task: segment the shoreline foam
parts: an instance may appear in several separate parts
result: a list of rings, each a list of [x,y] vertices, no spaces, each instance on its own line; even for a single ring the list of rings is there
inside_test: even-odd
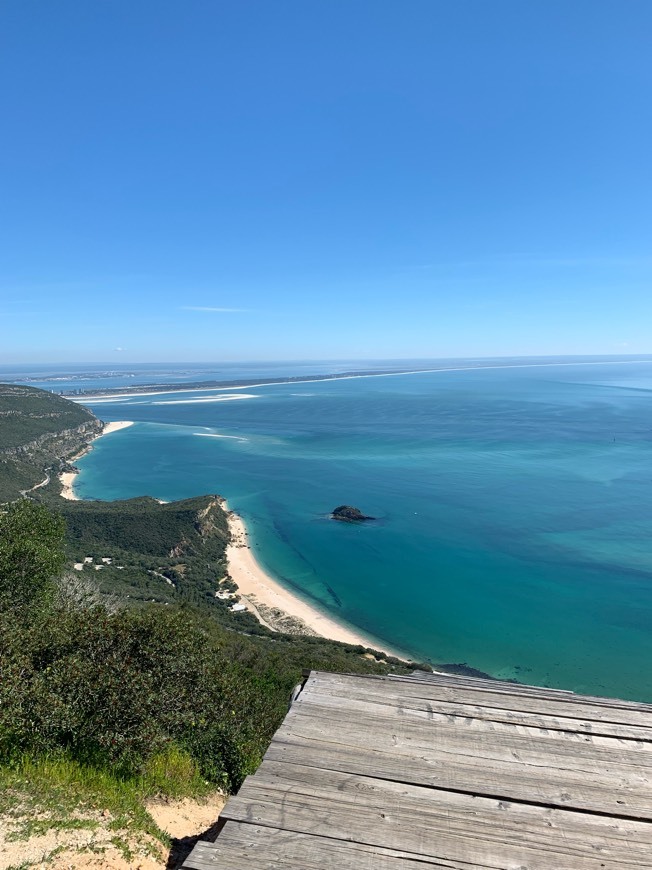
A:
[[[277,630],[259,613],[259,606],[281,611],[286,615],[300,621],[317,635],[328,639],[370,648],[398,658],[406,658],[405,654],[389,648],[372,637],[343,625],[288,590],[266,572],[258,562],[249,543],[246,527],[241,517],[229,508],[226,500],[221,500],[222,506],[227,513],[231,541],[227,548],[227,561],[229,574],[238,587],[238,593],[243,597],[259,620],[268,627]]]
[[[72,458],[69,462],[74,462],[89,452],[92,448],[92,442],[99,438],[133,425],[133,421],[113,421],[105,424],[101,433],[93,438],[86,447]],[[79,471],[67,471],[58,475],[62,487],[60,495],[69,500],[79,500],[79,498],[74,492],[74,481]]]

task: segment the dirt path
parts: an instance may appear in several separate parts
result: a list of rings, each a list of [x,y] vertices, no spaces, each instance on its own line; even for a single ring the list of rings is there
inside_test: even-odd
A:
[[[20,491],[22,496],[27,497],[28,493],[32,492],[37,489],[48,485],[51,479],[49,474],[47,474],[44,480],[30,488],[25,490]]]

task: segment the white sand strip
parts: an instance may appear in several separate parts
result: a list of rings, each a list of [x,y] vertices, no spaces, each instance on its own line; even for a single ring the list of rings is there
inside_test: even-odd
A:
[[[271,386],[297,386],[303,384],[344,380],[403,376],[424,374],[509,369],[612,365],[652,364],[650,359],[633,359],[629,360],[619,360],[530,363],[482,365],[433,368],[404,371],[396,371],[307,378],[301,380],[265,382],[250,384],[241,384],[220,386],[154,391],[138,391],[122,393],[81,396],[65,396],[70,400],[80,404],[107,402],[136,397],[145,397],[183,393],[216,392],[248,389]]]

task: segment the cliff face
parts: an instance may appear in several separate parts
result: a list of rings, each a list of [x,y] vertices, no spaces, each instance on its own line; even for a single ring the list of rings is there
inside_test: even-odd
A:
[[[94,419],[69,429],[65,429],[59,432],[47,433],[18,446],[10,447],[0,447],[0,456],[5,457],[28,458],[41,454],[45,454],[63,461],[67,460],[85,448],[90,440],[102,432],[103,424],[98,419]]]
[[[103,425],[89,410],[57,395],[30,387],[0,384],[0,502],[7,501],[18,497],[22,491],[30,488],[41,481],[50,471],[57,473],[69,461],[85,449],[92,438],[101,433]]]

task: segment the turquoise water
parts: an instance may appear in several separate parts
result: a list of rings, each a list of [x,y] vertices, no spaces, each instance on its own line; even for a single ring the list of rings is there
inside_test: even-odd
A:
[[[463,662],[493,675],[582,691],[652,700],[652,454],[652,363],[493,369],[287,384],[227,391],[177,393],[98,402],[90,406],[104,420],[134,419],[136,425],[101,439],[81,463],[76,489],[81,497],[111,499],[146,494],[169,500],[207,492],[223,494],[247,522],[259,560],[273,575],[342,620],[415,657],[441,663]],[[327,520],[329,510],[347,502],[378,518],[376,522],[354,527]]]

